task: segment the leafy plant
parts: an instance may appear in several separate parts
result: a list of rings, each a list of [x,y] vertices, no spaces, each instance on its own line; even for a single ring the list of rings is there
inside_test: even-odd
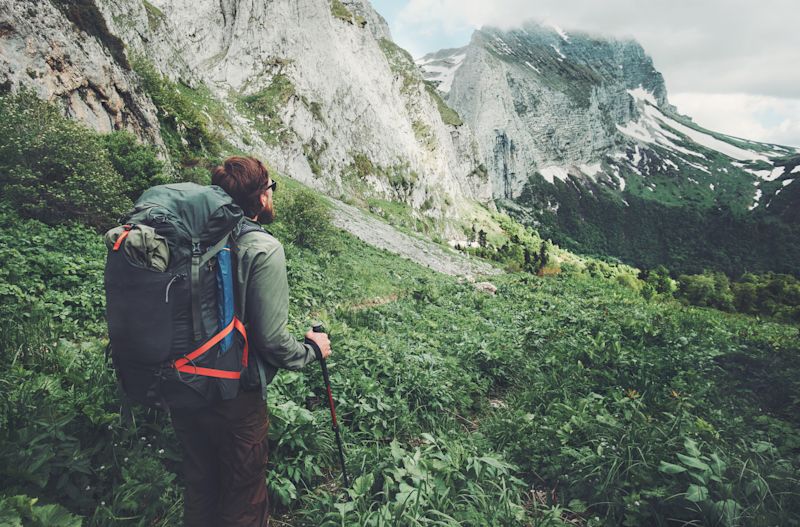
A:
[[[126,188],[122,178],[112,165],[107,152],[97,134],[81,125],[62,116],[56,107],[40,100],[32,92],[22,91],[18,94],[0,96],[0,113],[4,116],[0,123],[0,183],[3,187],[3,202],[8,203],[26,217],[35,218],[52,225],[71,220],[77,220],[97,228],[109,227],[119,215],[131,206],[130,200],[124,196]]]

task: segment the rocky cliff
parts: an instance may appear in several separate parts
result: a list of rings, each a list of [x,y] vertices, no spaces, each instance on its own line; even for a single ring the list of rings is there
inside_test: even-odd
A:
[[[796,149],[733,138],[701,128],[669,104],[663,78],[639,43],[565,31],[554,26],[529,23],[509,32],[487,27],[475,32],[468,47],[434,52],[416,61],[428,79],[474,131],[491,180],[494,197],[519,218],[536,226],[546,234],[576,250],[622,256],[640,265],[674,261],[677,267],[690,260],[713,262],[707,246],[711,229],[725,229],[731,246],[738,245],[737,236],[756,240],[774,218],[783,228],[790,224],[788,211],[800,204],[800,186],[793,184],[800,170],[800,158]],[[685,250],[688,240],[696,244],[691,253],[669,254]],[[748,256],[743,255],[731,268],[741,270]],[[780,252],[783,241],[761,249]]]
[[[145,60],[176,83],[209,90],[225,115],[224,125],[209,117],[209,122],[236,149],[261,155],[280,171],[335,196],[372,196],[404,202],[434,218],[457,215],[461,204],[473,199],[488,202],[492,195],[472,134],[425,82],[408,54],[392,42],[386,23],[365,0],[281,0],[266,2],[235,0],[79,0],[0,0],[0,81],[13,89],[29,85],[45,98],[58,100],[69,114],[102,131],[127,128],[146,141],[162,144],[155,110],[130,67],[131,60]]]
[[[531,180],[540,178],[552,184],[557,179],[599,180],[615,191],[655,192],[657,188],[677,201],[697,192],[678,189],[686,183],[703,187],[707,199],[745,183],[752,188],[784,177],[782,158],[793,153],[793,149],[738,140],[701,129],[669,105],[664,80],[642,48],[636,41],[604,38],[582,33],[567,33],[559,28],[530,22],[510,32],[487,27],[475,32],[468,46],[429,54],[417,61],[428,80],[435,83],[449,105],[455,108],[475,133],[490,175],[495,198],[516,199]],[[754,207],[758,187],[748,193],[724,196],[722,200],[739,208]],[[772,195],[780,189],[768,187]],[[785,170],[787,179],[793,165]]]
[[[34,91],[42,98],[60,105],[68,115],[83,121],[96,130],[103,132],[126,128],[144,139],[162,147],[155,107],[141,89],[126,57],[122,41],[110,32],[101,12],[95,5],[78,2],[65,2],[2,0],[0,4],[0,86],[14,90],[25,87]]]

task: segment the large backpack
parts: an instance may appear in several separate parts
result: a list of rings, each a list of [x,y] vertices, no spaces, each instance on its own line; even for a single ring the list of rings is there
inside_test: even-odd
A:
[[[195,408],[238,395],[240,375],[248,363],[248,349],[245,328],[234,312],[233,264],[230,249],[242,226],[242,211],[224,190],[216,186],[202,186],[191,183],[180,183],[153,187],[143,193],[125,220],[125,224],[108,232],[106,238],[109,249],[105,272],[106,309],[112,360],[125,394],[135,402],[162,408]]]

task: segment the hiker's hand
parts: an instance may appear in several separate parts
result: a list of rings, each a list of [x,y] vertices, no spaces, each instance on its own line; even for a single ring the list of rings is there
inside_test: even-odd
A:
[[[330,356],[331,352],[330,340],[326,333],[320,333],[309,330],[305,335],[305,339],[312,341],[317,345],[321,352],[322,358],[325,359]]]

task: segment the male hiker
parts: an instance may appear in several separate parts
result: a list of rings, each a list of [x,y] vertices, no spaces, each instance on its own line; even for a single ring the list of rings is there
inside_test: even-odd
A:
[[[261,162],[254,158],[231,157],[213,171],[212,183],[224,189],[244,211],[246,228],[235,242],[235,280],[238,312],[246,327],[251,359],[240,381],[240,392],[237,397],[197,409],[177,409],[172,411],[172,422],[184,451],[184,473],[187,486],[184,499],[184,520],[186,527],[261,527],[266,526],[268,501],[265,480],[268,451],[267,435],[268,423],[266,404],[262,397],[262,391],[274,376],[278,368],[298,370],[316,358],[311,344],[301,344],[287,331],[288,289],[285,256],[281,244],[257,225],[256,219],[268,224],[274,216],[272,197],[277,185]],[[331,351],[327,335],[310,331],[304,336],[319,347],[323,358],[327,358]]]

